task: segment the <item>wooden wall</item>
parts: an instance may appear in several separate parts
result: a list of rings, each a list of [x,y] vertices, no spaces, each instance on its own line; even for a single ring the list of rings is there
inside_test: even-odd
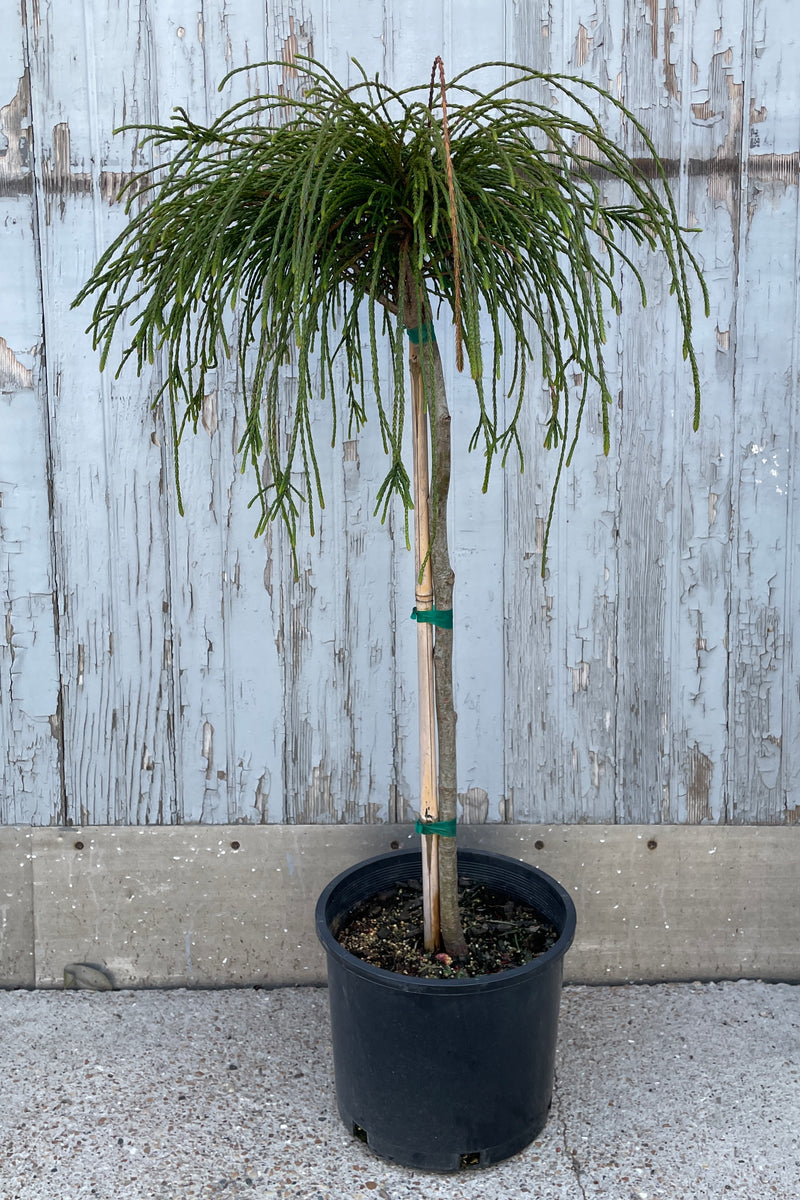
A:
[[[238,380],[233,365],[221,368],[196,438],[181,449],[188,516],[177,517],[167,428],[148,403],[159,378],[103,375],[71,300],[124,218],[112,199],[127,173],[143,164],[131,134],[112,135],[123,121],[165,120],[177,103],[206,119],[248,86],[294,86],[291,57],[309,50],[344,77],[350,55],[399,84],[424,80],[440,51],[450,74],[477,61],[504,58],[582,75],[613,88],[641,116],[668,164],[681,214],[703,230],[694,239],[711,291],[712,316],[697,328],[705,404],[701,432],[692,436],[690,390],[674,319],[657,272],[649,268],[651,304],[642,314],[631,297],[609,340],[616,409],[610,458],[587,446],[560,492],[547,579],[540,579],[542,528],[555,463],[541,450],[544,397],[532,376],[526,422],[527,470],[495,476],[488,496],[480,495],[481,462],[468,459],[472,395],[447,358],[458,446],[454,501],[460,775],[464,818],[471,821],[794,823],[800,810],[800,616],[798,600],[798,149],[800,145],[800,50],[795,0],[574,0],[553,6],[544,0],[192,0],[5,0],[0,87],[0,824],[67,824],[384,822],[413,818],[416,773],[413,572],[399,513],[383,528],[371,515],[381,467],[375,427],[329,450],[326,418],[319,425],[327,505],[317,539],[303,538],[296,583],[281,529],[254,540],[250,484],[236,470]],[[267,58],[284,59],[285,68],[248,72],[221,98],[215,88],[227,69]]]

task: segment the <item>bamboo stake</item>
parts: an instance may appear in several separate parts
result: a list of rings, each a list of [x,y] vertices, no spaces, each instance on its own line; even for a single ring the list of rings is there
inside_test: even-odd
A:
[[[413,467],[415,552],[415,598],[418,611],[430,611],[434,602],[430,554],[428,416],[425,406],[422,374],[418,348],[412,344],[409,353],[412,401]],[[433,639],[433,627],[430,623],[417,622],[419,705],[420,781],[420,813],[423,821],[437,820],[438,814]],[[438,849],[438,836],[422,836],[424,940],[426,950],[435,950],[440,941]]]

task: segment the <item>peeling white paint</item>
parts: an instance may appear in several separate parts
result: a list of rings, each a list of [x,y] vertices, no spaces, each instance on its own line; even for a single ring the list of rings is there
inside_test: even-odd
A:
[[[423,60],[423,33],[396,6],[351,22],[311,0],[301,10],[286,0],[264,8],[176,13],[147,1],[142,25],[131,26],[125,6],[81,0],[78,16],[35,4],[11,17],[0,113],[0,194],[6,282],[0,282],[0,658],[0,819],[46,825],[55,820],[374,823],[413,810],[413,641],[403,615],[412,591],[400,521],[382,529],[370,511],[382,458],[375,426],[322,455],[328,501],[318,542],[300,541],[301,582],[295,583],[280,529],[256,543],[234,454],[241,414],[236,369],[224,363],[201,409],[203,436],[182,449],[188,516],[177,519],[166,426],[148,411],[157,377],[99,380],[82,314],[69,311],[72,296],[125,217],[110,200],[130,169],[148,165],[130,135],[113,138],[114,125],[169,112],[177,102],[202,115],[220,110],[215,84],[229,68],[268,57],[281,61],[271,84],[302,90],[294,55],[316,51],[334,70],[347,70],[350,53],[402,84]],[[709,270],[713,319],[695,322],[706,398],[702,430],[691,437],[680,346],[655,271],[644,268],[652,302],[641,315],[626,290],[622,318],[609,324],[611,387],[617,397],[610,459],[579,453],[556,510],[548,580],[538,578],[553,461],[542,453],[538,381],[532,376],[524,477],[511,470],[483,498],[466,452],[468,389],[446,358],[456,410],[455,550],[460,628],[456,654],[463,808],[469,819],[562,820],[784,820],[800,789],[800,735],[795,727],[799,472],[788,469],[797,434],[797,112],[786,78],[788,46],[777,5],[761,6],[756,40],[738,10],[645,6],[634,23],[613,6],[601,15],[584,5],[541,17],[519,4],[501,21],[496,5],[480,0],[441,48],[445,60],[509,56],[618,86],[672,164],[681,214],[702,229],[692,243]],[[261,85],[256,72],[236,76],[233,95]],[[695,746],[710,764],[698,797]],[[288,404],[295,386],[290,364],[283,384]],[[29,149],[33,132],[41,152],[36,173]]]

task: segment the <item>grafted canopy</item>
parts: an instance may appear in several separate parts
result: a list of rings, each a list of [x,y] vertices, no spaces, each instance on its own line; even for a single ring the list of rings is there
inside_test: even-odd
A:
[[[394,493],[409,510],[413,500],[402,450],[406,405],[402,332],[426,312],[455,312],[477,399],[473,444],[485,449],[484,487],[494,460],[518,445],[517,422],[526,397],[526,370],[533,361],[552,397],[544,443],[560,447],[558,474],[572,452],[588,400],[599,405],[604,450],[608,451],[610,398],[604,366],[605,310],[620,308],[619,265],[627,264],[646,299],[641,273],[630,255],[632,241],[663,252],[682,325],[684,354],[692,367],[696,426],[700,399],[687,274],[698,273],[651,141],[640,123],[616,99],[589,82],[506,63],[482,63],[450,81],[446,91],[427,83],[398,91],[362,72],[357,83],[345,88],[318,62],[304,61],[307,88],[300,99],[265,93],[235,104],[209,125],[199,125],[178,108],[170,125],[135,126],[169,158],[162,168],[142,174],[129,185],[130,223],[104,254],[75,303],[94,297],[91,330],[105,365],[120,318],[129,317],[122,362],[133,356],[140,371],[163,349],[168,366],[161,393],[168,397],[178,441],[185,427],[198,425],[208,373],[216,368],[220,346],[239,355],[247,415],[240,450],[257,480],[258,530],[279,514],[295,539],[299,497],[304,494],[313,531],[315,505],[323,500],[312,434],[312,412],[322,398],[332,406],[334,438],[339,413],[356,429],[374,403],[390,465],[376,501],[383,516]],[[634,128],[651,156],[646,170],[606,136],[594,111],[601,99]],[[298,385],[286,437],[279,384],[281,366],[292,360]],[[381,333],[391,342],[394,367],[389,395],[382,389],[378,354]],[[497,390],[503,351],[512,358],[509,406],[499,404]],[[491,324],[487,363],[481,341],[481,317]],[[235,346],[228,347],[231,308],[237,312]],[[618,180],[614,204],[604,200],[608,180]],[[572,377],[581,377],[580,393],[570,412]],[[344,372],[334,370],[339,355],[347,361]]]

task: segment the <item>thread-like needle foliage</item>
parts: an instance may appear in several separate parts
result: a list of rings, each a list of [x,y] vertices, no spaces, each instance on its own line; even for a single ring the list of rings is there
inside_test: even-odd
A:
[[[652,142],[641,124],[619,101],[593,83],[504,63],[482,63],[447,83],[450,178],[442,118],[442,96],[426,82],[399,92],[362,72],[354,86],[343,87],[321,64],[309,59],[300,64],[307,84],[300,99],[267,93],[238,102],[207,126],[176,109],[171,124],[133,126],[167,156],[163,167],[141,173],[126,188],[129,223],[105,253],[74,303],[95,300],[90,329],[105,367],[119,326],[125,329],[120,368],[132,357],[140,373],[162,352],[167,356],[163,387],[178,440],[187,426],[196,429],[208,383],[222,353],[238,355],[247,411],[240,452],[255,471],[260,532],[277,515],[285,520],[294,546],[300,498],[305,497],[313,531],[315,506],[323,502],[311,420],[321,399],[358,429],[374,402],[389,463],[376,505],[384,517],[393,494],[409,509],[412,491],[402,453],[406,406],[401,334],[424,312],[455,311],[454,236],[458,242],[461,337],[478,401],[472,446],[484,447],[486,484],[492,463],[520,446],[517,430],[531,361],[551,394],[544,444],[559,448],[557,479],[573,450],[587,402],[598,404],[604,451],[608,452],[610,397],[604,365],[605,311],[621,309],[620,266],[625,263],[646,301],[644,282],[631,253],[633,243],[661,252],[676,305],[693,382],[696,428],[701,397],[693,340],[689,277],[697,276],[708,309],[707,293]],[[604,105],[617,112],[647,151],[636,161],[606,135],[594,110]],[[512,361],[508,407],[497,403],[499,368],[504,349]],[[383,335],[392,343],[390,395],[381,388],[379,342]],[[297,384],[289,406],[281,386],[281,369],[291,361]],[[492,330],[484,357],[481,318]],[[570,410],[575,377],[583,380]],[[507,83],[489,86],[502,73]]]

